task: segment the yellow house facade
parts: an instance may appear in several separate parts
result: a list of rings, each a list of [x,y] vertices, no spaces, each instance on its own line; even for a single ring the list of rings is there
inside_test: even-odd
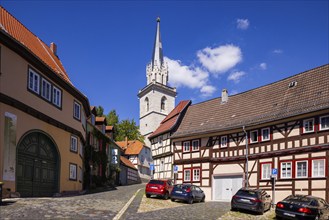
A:
[[[13,192],[19,192],[21,196],[49,196],[66,191],[78,191],[83,189],[83,147],[86,142],[86,119],[90,114],[89,101],[71,82],[57,54],[56,44],[47,45],[43,42],[8,12],[4,8],[0,7],[1,24],[0,29],[0,163],[0,181],[4,182],[4,188]]]

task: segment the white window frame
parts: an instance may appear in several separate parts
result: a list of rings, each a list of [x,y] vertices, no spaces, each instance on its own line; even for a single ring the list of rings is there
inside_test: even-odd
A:
[[[264,162],[266,163],[262,163],[262,167],[261,171],[262,169],[261,178],[263,180],[267,180],[271,178],[271,175],[272,163],[268,163]],[[265,166],[269,166],[269,168],[265,168]]]
[[[52,89],[51,84],[50,82],[43,78],[41,80],[41,96],[46,99],[46,100],[51,101],[52,94],[51,93]]]
[[[33,70],[31,69],[29,69],[28,76],[28,86],[29,90],[30,90],[35,93],[39,94],[40,90],[40,75]]]
[[[192,151],[198,151],[199,149],[199,140],[192,140]],[[197,142],[197,146],[195,149],[194,143]]]
[[[309,118],[311,119],[307,119],[303,120],[303,133],[310,133],[314,132],[314,118]],[[312,130],[307,130],[305,129],[310,127],[309,123],[312,122]]]
[[[200,172],[201,174],[200,170],[201,169],[193,169],[193,181],[200,181]]]
[[[306,160],[299,160],[301,161],[296,161],[295,165],[296,165],[295,171],[296,169],[295,174],[296,178],[307,178],[308,176],[308,161]],[[298,176],[298,165],[299,163],[303,163],[306,162],[306,175],[300,176]]]
[[[191,169],[185,169],[184,172],[184,181],[186,181],[184,182],[191,181]],[[188,177],[189,175],[189,179],[185,178],[187,177],[186,173],[188,172],[189,173]]]
[[[262,129],[261,130],[261,139],[262,141],[266,141],[270,140],[270,128],[264,128]],[[268,138],[264,138],[264,131],[267,130],[268,132]]]
[[[221,136],[221,146],[220,144],[221,148],[223,148],[227,147],[227,136]]]
[[[319,120],[320,121],[319,130],[322,130],[320,131],[325,130],[329,130],[329,124],[325,126],[327,126],[328,127],[323,127],[322,120],[323,118],[327,118],[328,122],[329,120],[329,115],[324,115],[326,116],[321,116]]]
[[[165,160],[161,160],[160,163],[159,171],[161,172],[164,171],[164,166],[165,168],[164,161]]]
[[[52,95],[53,99],[52,97],[52,103],[57,106],[60,107],[61,107],[62,91],[58,88],[55,86],[54,85],[52,91],[53,91]]]
[[[250,143],[257,143],[258,141],[258,130],[252,130],[254,131],[250,131]],[[252,134],[255,133],[256,133],[256,141],[255,141],[251,138],[253,137]]]
[[[81,120],[81,104],[75,101],[74,101],[73,116],[75,119]]]
[[[325,170],[326,166],[325,159],[316,159],[312,160],[312,177],[325,177],[326,169]],[[315,166],[314,162],[319,162],[321,161],[323,162],[322,166],[323,164],[323,173],[320,173],[319,169],[320,171],[319,166],[317,172],[316,174],[315,171],[314,165]]]
[[[287,161],[285,162],[281,162],[280,165],[281,168],[280,173],[280,178],[285,179],[293,178],[292,177],[292,169],[293,163],[291,161]],[[290,175],[288,175],[287,169],[287,165],[290,164]],[[285,164],[286,165],[285,170],[283,168],[283,164]],[[285,173],[285,177],[284,175]]]
[[[183,152],[190,152],[190,141],[186,141],[184,142],[183,143]],[[184,145],[187,144],[189,145]]]
[[[78,152],[78,138],[74,136],[71,136],[70,146],[70,150],[73,152]]]
[[[77,181],[77,165],[75,164],[70,163],[69,166],[69,180]]]

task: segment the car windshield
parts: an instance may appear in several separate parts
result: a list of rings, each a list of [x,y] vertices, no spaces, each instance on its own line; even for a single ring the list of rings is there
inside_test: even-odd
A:
[[[239,190],[236,194],[240,196],[251,197],[257,198],[258,196],[257,192],[253,191],[243,190]]]
[[[160,180],[151,180],[150,179],[149,184],[152,184],[163,185],[164,182]]]

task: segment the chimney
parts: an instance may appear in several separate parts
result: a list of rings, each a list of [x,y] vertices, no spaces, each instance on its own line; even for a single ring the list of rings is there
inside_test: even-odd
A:
[[[126,135],[125,140],[125,147],[128,148],[128,139]]]
[[[57,46],[53,41],[50,45],[50,48],[53,53],[57,56]]]
[[[222,91],[221,102],[223,104],[227,102],[228,102],[228,90],[227,89],[223,89]]]

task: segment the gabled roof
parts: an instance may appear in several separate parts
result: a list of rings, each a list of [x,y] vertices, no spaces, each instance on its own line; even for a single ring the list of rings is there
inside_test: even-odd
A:
[[[251,126],[295,116],[316,111],[329,109],[329,64],[327,64],[279,81],[261,87],[228,97],[227,103],[221,103],[221,98],[217,98],[189,106],[183,119],[172,138],[182,137],[209,133],[239,128],[243,126]]]
[[[26,48],[33,54],[37,57],[45,64],[49,67],[60,77],[67,82],[71,84],[70,80],[60,60],[52,51],[49,46],[44,43],[41,39],[36,36],[21,23],[14,17],[2,7],[0,5],[0,30],[5,33],[9,35],[13,38],[19,43]]]
[[[120,159],[122,163],[126,166],[131,168],[135,170],[137,170],[137,169],[132,163],[130,160],[122,156],[120,156]]]
[[[126,151],[123,153],[126,155],[138,155],[141,151],[143,149],[144,145],[141,141],[137,140],[134,140],[130,141],[122,141],[116,142],[116,144]]]
[[[149,139],[153,138],[157,136],[166,132],[168,132],[178,125],[178,123],[181,118],[183,111],[187,109],[187,108],[191,103],[191,101],[189,100],[186,100],[182,101],[170,112],[160,124],[160,125],[149,137]]]

